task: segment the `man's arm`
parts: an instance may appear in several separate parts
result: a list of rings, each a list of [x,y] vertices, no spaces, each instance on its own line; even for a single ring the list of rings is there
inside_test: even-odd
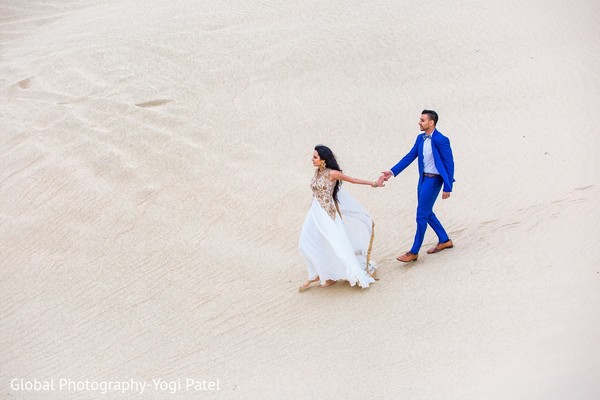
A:
[[[445,198],[449,197],[451,195],[448,193],[452,192],[452,188],[454,180],[454,166],[453,155],[449,139],[445,137],[439,143],[438,150],[442,162],[447,173],[448,181],[444,183],[443,194],[442,198]]]
[[[383,186],[383,183],[389,180],[392,176],[396,176],[404,170],[407,166],[411,164],[418,155],[418,140],[420,136],[418,136],[411,150],[393,167],[389,170],[385,171],[382,171],[382,174],[377,181],[378,186]]]
[[[421,136],[418,136],[416,141],[411,150],[393,167],[390,170],[394,177],[400,173],[418,157],[418,140]]]

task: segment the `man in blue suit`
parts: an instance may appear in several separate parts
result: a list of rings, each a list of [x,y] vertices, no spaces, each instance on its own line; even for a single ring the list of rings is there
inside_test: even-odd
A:
[[[412,262],[417,260],[419,250],[422,244],[427,226],[429,224],[438,236],[438,244],[426,252],[431,254],[453,247],[453,243],[448,236],[445,230],[433,211],[433,206],[443,186],[442,200],[450,197],[454,180],[454,165],[452,152],[449,139],[436,129],[438,118],[437,112],[430,110],[422,110],[419,123],[422,133],[418,135],[413,147],[391,170],[383,172],[377,183],[380,186],[391,177],[399,174],[418,157],[419,180],[417,189],[418,203],[416,216],[417,228],[412,248],[407,252],[396,259],[402,262]]]

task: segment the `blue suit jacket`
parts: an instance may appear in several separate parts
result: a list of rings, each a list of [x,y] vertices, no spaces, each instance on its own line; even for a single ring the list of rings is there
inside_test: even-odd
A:
[[[443,192],[451,192],[454,180],[454,164],[452,152],[449,139],[436,129],[431,135],[432,145],[432,149],[435,165],[444,181]],[[391,168],[392,173],[396,176],[401,172],[417,158],[420,178],[419,185],[422,183],[424,168],[423,145],[425,140],[424,133],[420,133],[417,137],[413,147],[395,166]]]

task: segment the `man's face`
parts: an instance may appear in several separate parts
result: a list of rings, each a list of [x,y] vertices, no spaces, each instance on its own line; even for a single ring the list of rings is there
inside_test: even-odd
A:
[[[433,125],[433,120],[431,120],[429,116],[425,114],[421,114],[419,124],[421,131],[426,131],[432,127]]]

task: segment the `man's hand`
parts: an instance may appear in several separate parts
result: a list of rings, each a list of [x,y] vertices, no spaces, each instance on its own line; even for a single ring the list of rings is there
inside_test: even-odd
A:
[[[393,173],[392,172],[388,170],[389,171],[382,171],[382,174],[379,179],[384,181],[388,181],[393,175]]]
[[[443,192],[442,197],[442,199],[448,199],[450,197],[451,193],[452,192]]]
[[[389,178],[393,176],[392,172],[390,171],[383,171],[381,176],[378,178],[376,182],[378,187],[383,187],[385,186],[384,182],[385,182],[390,179]]]

